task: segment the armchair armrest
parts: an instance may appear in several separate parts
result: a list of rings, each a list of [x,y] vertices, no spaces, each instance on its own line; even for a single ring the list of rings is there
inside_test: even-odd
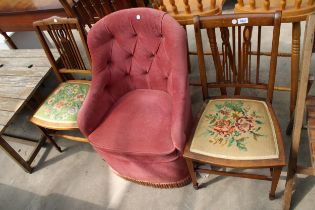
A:
[[[185,145],[188,137],[189,137],[192,120],[191,102],[190,97],[188,86],[187,79],[180,78],[174,83],[180,82],[178,80],[182,80],[180,83],[185,83],[181,85],[178,85],[175,84],[173,96],[172,113],[172,120],[171,135],[173,143],[178,150],[182,153],[184,150]],[[176,86],[181,86],[186,87],[182,90],[178,90]]]
[[[101,87],[101,83],[93,82],[95,83],[92,82],[90,89],[86,98],[78,114],[78,116],[77,120],[80,131],[87,137],[93,132],[106,116],[111,107],[114,102],[113,103],[112,97],[110,97],[107,91],[102,91],[105,89]]]
[[[169,93],[172,97],[172,117],[171,136],[174,146],[182,153],[184,149],[188,135],[189,137],[190,126],[192,119],[191,103],[189,91],[188,78],[187,45],[186,31],[178,23],[176,29],[173,24],[172,28],[162,27],[166,37],[167,54],[171,61],[171,70],[169,83]],[[175,20],[168,16],[164,16],[164,22],[170,22]],[[171,25],[170,23],[165,25]],[[175,34],[174,31],[178,31]]]

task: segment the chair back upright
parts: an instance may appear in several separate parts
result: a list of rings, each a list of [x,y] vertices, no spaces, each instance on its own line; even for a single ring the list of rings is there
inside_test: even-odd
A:
[[[48,58],[54,72],[58,80],[61,82],[65,81],[68,78],[73,78],[70,74],[90,74],[91,72],[89,69],[91,65],[91,60],[88,48],[86,42],[86,35],[80,26],[77,19],[72,18],[68,18],[52,17],[50,18],[34,22],[33,25],[39,40]],[[61,60],[57,60],[53,55],[52,50],[48,41],[48,37],[45,37],[47,33],[59,54]],[[83,45],[83,53],[87,56],[87,60],[85,63],[81,53],[79,49],[79,45]],[[76,40],[73,31],[77,30],[80,39]]]
[[[228,95],[228,88],[234,88],[234,95],[240,95],[242,88],[246,88],[263,89],[267,90],[267,101],[272,102],[275,81],[279,41],[281,18],[281,12],[275,13],[257,14],[229,14],[220,16],[204,17],[195,16],[194,21],[194,25],[195,33],[201,84],[202,88],[203,98],[209,97],[208,92],[208,88],[220,88],[221,95]],[[271,44],[271,53],[270,62],[268,67],[260,67],[261,57],[261,38],[262,28],[266,26],[272,27],[272,42],[266,42]],[[214,75],[210,75],[211,72],[206,70],[202,37],[201,33],[201,29],[206,29],[209,40],[212,57],[215,68]],[[257,52],[252,51],[252,40],[254,28],[256,26],[257,38]],[[256,68],[252,69],[252,55],[256,56]],[[267,72],[268,78],[260,78],[265,74],[260,74],[263,70]],[[207,78],[207,73],[209,78],[215,78],[214,81],[209,82]]]

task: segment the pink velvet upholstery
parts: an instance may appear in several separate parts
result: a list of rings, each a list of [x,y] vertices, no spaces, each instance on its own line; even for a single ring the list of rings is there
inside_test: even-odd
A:
[[[78,115],[78,124],[80,129],[87,137],[95,149],[110,166],[121,175],[136,180],[153,183],[168,183],[177,182],[187,177],[188,173],[182,154],[189,132],[192,115],[191,110],[190,96],[188,91],[187,70],[187,56],[186,35],[185,31],[172,17],[161,11],[145,8],[135,8],[118,11],[107,16],[96,23],[88,34],[88,44],[92,59],[92,83],[87,97]]]

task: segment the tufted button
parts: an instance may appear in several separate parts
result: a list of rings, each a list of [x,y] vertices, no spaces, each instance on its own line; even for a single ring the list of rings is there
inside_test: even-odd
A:
[[[135,37],[139,34],[135,33],[134,32],[133,37]]]
[[[168,76],[165,76],[164,79],[167,80],[168,78]]]
[[[108,60],[107,63],[109,65],[113,62],[110,60]]]
[[[148,74],[149,72],[145,70],[144,69],[143,74]]]
[[[128,56],[129,58],[133,57],[133,54],[131,53],[130,52]]]
[[[162,37],[164,35],[162,33],[158,33],[157,36],[158,37]]]
[[[131,74],[129,72],[125,72],[125,76],[129,76]]]
[[[154,52],[153,54],[152,52],[149,57],[152,58],[155,56]]]

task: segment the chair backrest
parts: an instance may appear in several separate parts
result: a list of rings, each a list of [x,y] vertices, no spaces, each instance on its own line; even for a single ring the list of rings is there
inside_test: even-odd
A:
[[[63,6],[68,16],[74,18],[78,18],[82,25],[86,25],[90,28],[98,21],[105,16],[115,11],[128,8],[140,6],[145,6],[143,0],[117,0],[113,1],[107,0],[73,0],[71,5],[68,0],[59,0]]]
[[[267,89],[267,100],[272,102],[275,79],[277,63],[281,18],[281,11],[276,13],[256,14],[229,14],[220,16],[204,17],[194,17],[194,23],[195,33],[201,84],[204,99],[208,97],[208,88],[220,88],[222,95],[226,95],[229,87],[235,88],[234,94],[239,96],[242,88]],[[269,67],[266,71],[270,71],[265,83],[260,79],[261,33],[264,26],[273,27],[272,33],[272,37],[269,42],[271,46],[271,53]],[[201,29],[206,29],[210,44],[211,52],[215,69],[215,76],[211,74],[211,78],[215,78],[215,82],[208,82],[207,78],[207,74],[204,57],[203,43],[201,33]],[[257,52],[253,54],[251,46],[252,34],[254,27],[257,27]],[[251,56],[256,53],[256,69],[251,69]],[[270,37],[263,37],[265,39]]]
[[[191,1],[187,0],[182,0],[178,1],[174,0],[150,0],[151,4],[154,9],[159,9],[163,11],[168,13],[180,23],[183,25],[187,25],[192,23],[193,16],[199,15],[197,16],[209,16],[219,14],[221,14],[222,10],[222,7],[225,1],[226,0],[195,0]]]
[[[87,60],[87,64],[91,67],[91,60],[90,56],[86,42],[86,37],[85,33],[80,26],[77,19],[69,18],[52,17],[50,18],[34,22],[33,24],[38,38],[48,58],[54,72],[58,80],[61,82],[69,78],[69,74],[90,74],[91,72],[87,67],[82,56],[78,46],[79,42],[75,40],[73,30],[77,30],[80,37],[80,44],[82,44],[84,53],[86,54]],[[60,56],[60,61],[56,60],[49,46],[48,39],[45,34],[48,34]]]
[[[169,15],[161,11],[148,8],[131,8],[133,9],[120,10],[105,17],[96,23],[89,32],[88,37],[88,43],[93,63],[92,69],[93,73],[92,87],[95,84],[100,85],[99,89],[110,95],[114,102],[126,93],[136,89],[148,89],[161,90],[169,93],[176,84],[172,84],[173,78],[183,73],[187,78],[187,68],[182,66],[187,64],[187,40],[185,31],[181,25]]]
[[[248,6],[250,10],[251,8],[252,10],[256,9],[260,9],[271,10],[274,8],[277,8],[278,10],[283,9],[281,10],[290,9],[300,9],[303,2],[303,6],[310,6],[314,4],[314,1],[312,0],[263,0],[265,1],[259,0],[238,0],[238,4],[237,6],[241,7]]]
[[[297,22],[303,20],[305,20],[307,16],[315,11],[315,0],[238,0],[238,2],[235,6],[235,12],[240,13],[266,13],[278,11],[282,11],[282,22]]]

